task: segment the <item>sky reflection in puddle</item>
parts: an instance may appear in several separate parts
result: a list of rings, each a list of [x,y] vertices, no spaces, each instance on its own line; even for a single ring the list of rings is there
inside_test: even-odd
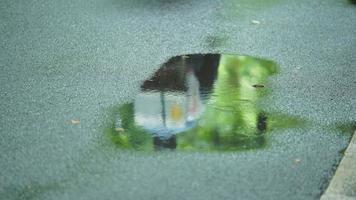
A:
[[[277,73],[277,65],[271,61],[244,56],[212,54],[194,54],[173,57],[167,62],[149,79],[143,82],[140,92],[132,103],[120,105],[112,109],[112,122],[106,129],[113,143],[119,148],[149,151],[155,150],[172,149],[194,151],[233,151],[266,147],[266,135],[271,128],[288,128],[303,123],[299,119],[281,114],[273,114],[265,112],[256,105],[267,95],[268,88],[266,84],[269,76]]]

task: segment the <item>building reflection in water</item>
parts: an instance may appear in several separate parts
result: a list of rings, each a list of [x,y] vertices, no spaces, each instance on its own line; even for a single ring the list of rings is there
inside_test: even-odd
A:
[[[210,55],[181,56],[173,58],[158,70],[151,79],[145,81],[141,87],[142,91],[137,97],[134,104],[135,112],[135,122],[140,126],[144,127],[153,137],[155,149],[170,148],[175,149],[177,145],[177,139],[176,134],[182,133],[194,127],[197,121],[204,111],[204,101],[208,99],[208,95],[211,94],[213,84],[216,78],[220,55]]]
[[[149,79],[142,84],[141,89],[134,102],[119,106],[115,111],[116,124],[110,128],[112,141],[120,148],[147,150],[178,149],[182,150],[213,151],[217,150],[230,151],[263,147],[266,143],[265,134],[269,129],[269,115],[261,110],[258,106],[258,101],[262,100],[266,93],[265,83],[268,77],[278,70],[273,62],[244,56],[212,54],[195,54],[191,55],[173,57],[166,63]]]

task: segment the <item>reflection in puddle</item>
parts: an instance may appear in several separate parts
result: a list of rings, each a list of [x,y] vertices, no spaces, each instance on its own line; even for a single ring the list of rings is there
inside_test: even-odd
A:
[[[170,149],[208,151],[213,150],[230,151],[264,147],[266,143],[265,133],[272,128],[285,128],[297,124],[299,120],[283,115],[266,113],[257,106],[258,101],[261,101],[266,94],[268,87],[265,85],[269,76],[277,72],[277,67],[273,62],[244,56],[212,54],[195,54],[174,57],[162,66],[153,76],[142,84],[140,92],[133,103],[121,105],[113,109],[113,122],[107,130],[112,140],[118,147],[126,149],[151,150]],[[277,119],[282,119],[279,124]]]

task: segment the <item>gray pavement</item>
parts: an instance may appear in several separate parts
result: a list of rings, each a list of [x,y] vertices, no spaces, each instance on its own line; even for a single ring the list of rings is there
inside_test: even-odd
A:
[[[321,200],[347,200],[356,199],[356,170],[355,172],[356,166],[356,135],[355,133],[348,147],[345,152],[344,156],[338,167],[336,172],[329,185],[326,191],[322,196]]]
[[[345,0],[309,0],[291,1],[276,0],[264,1],[202,0],[192,1],[132,0],[128,1],[108,0],[49,1],[45,0],[1,0],[0,6],[0,199],[198,199],[318,199],[326,188],[342,155],[341,151],[347,147],[351,133],[339,128],[349,125],[356,121],[356,66],[356,7]],[[234,153],[186,153],[182,152],[148,153],[119,151],[105,136],[103,129],[112,106],[132,101],[140,89],[141,82],[150,76],[167,59],[174,55],[211,52],[250,55],[274,60],[280,67],[280,73],[272,77],[266,86],[272,90],[260,106],[266,110],[295,116],[308,122],[305,127],[272,131],[268,139],[268,148]]]

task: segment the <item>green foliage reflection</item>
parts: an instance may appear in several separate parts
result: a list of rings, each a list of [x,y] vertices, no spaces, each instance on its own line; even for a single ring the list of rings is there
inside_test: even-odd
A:
[[[256,104],[264,95],[263,89],[252,87],[257,84],[261,85],[265,84],[269,76],[277,72],[277,68],[275,64],[269,61],[249,57],[230,55],[222,55],[220,61],[217,80],[210,99],[204,113],[199,120],[198,126],[184,133],[178,135],[178,148],[187,149],[222,150],[236,150],[261,147],[265,145],[264,133],[266,128],[258,129],[258,120],[263,121],[259,123],[266,123],[266,114],[257,108]]]
[[[173,58],[165,64],[147,84],[142,86],[143,91],[137,98],[145,98],[145,102],[150,102],[146,99],[150,98],[153,103],[150,111],[140,110],[137,102],[123,105],[112,109],[112,121],[106,130],[112,141],[118,147],[124,149],[132,149],[148,151],[167,148],[191,151],[232,151],[266,147],[266,133],[272,128],[287,128],[301,125],[304,121],[285,115],[272,113],[268,114],[257,106],[267,93],[267,78],[277,72],[277,66],[271,61],[244,56],[230,55],[189,55]],[[187,120],[189,113],[189,108],[182,108],[176,105],[169,107],[172,103],[167,96],[174,94],[176,98],[186,98],[189,105],[203,105],[200,114],[193,119]],[[173,72],[185,73],[183,83],[173,82],[178,85],[186,85],[188,89],[184,87],[175,87],[163,85],[178,79],[171,78]],[[181,116],[185,117],[185,123],[177,122],[176,127],[170,127],[169,122]],[[216,62],[216,71],[214,74],[214,66],[205,63],[214,63],[214,58]],[[207,80],[213,80],[211,84],[206,84]],[[203,95],[202,89],[204,85],[204,91],[208,93]],[[190,88],[200,88],[194,91]],[[166,116],[172,114],[172,119]],[[178,94],[176,90],[181,90]],[[154,124],[158,124],[155,128]]]

